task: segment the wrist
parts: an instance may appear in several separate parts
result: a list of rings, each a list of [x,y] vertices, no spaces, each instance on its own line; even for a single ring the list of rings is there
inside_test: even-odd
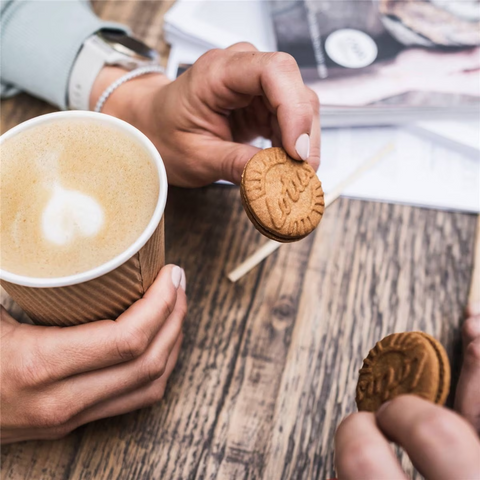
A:
[[[170,82],[166,76],[158,73],[151,73],[130,80],[119,86],[107,99],[102,109],[102,113],[108,114],[124,120],[140,128],[142,123],[148,115],[148,105],[152,102],[153,95]],[[94,83],[90,93],[89,104],[90,110],[93,110],[98,100],[104,91],[115,81],[127,73],[124,68],[112,66],[106,66],[101,70]]]

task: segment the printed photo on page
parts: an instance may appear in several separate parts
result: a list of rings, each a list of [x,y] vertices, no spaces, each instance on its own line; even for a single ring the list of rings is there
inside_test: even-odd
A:
[[[428,108],[478,110],[480,103],[480,6],[477,0],[275,0],[270,5],[279,50],[292,54],[300,65],[303,77],[318,94],[323,105],[339,107],[410,107],[415,109]]]

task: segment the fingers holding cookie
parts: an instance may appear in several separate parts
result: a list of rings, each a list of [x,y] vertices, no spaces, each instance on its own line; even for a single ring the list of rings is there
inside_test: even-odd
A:
[[[335,440],[335,463],[339,480],[362,479],[405,479],[406,477],[388,442],[393,442],[404,449],[416,467],[426,479],[435,480],[468,479],[480,478],[480,444],[472,428],[462,417],[447,409],[413,395],[402,395],[382,405],[376,413],[364,412],[355,413],[342,422],[337,430]]]
[[[313,141],[320,143],[317,134],[313,139],[315,118],[319,116],[319,107],[318,98],[312,102],[311,91],[304,85],[299,68],[294,58],[284,52],[274,52],[276,53],[265,54],[263,67],[259,77],[263,92],[276,115],[281,129],[283,147],[293,159],[307,161],[310,157],[310,153],[313,148],[317,149],[317,145]]]
[[[387,438],[404,448],[415,466],[428,479],[442,480],[480,478],[480,445],[473,429],[463,418],[453,412],[413,395],[407,395],[398,397],[382,406],[376,414],[377,424]]]
[[[335,461],[338,478],[340,480],[373,479],[407,479],[404,474],[387,440],[376,425],[375,414],[367,412],[360,412],[349,416],[338,427],[335,438]]]
[[[217,108],[228,111],[234,108],[244,107],[249,96],[262,96],[271,113],[277,117],[281,132],[283,146],[290,156],[297,160],[309,160],[310,153],[319,154],[320,131],[314,131],[319,125],[319,99],[304,83],[298,65],[293,57],[283,52],[260,53],[253,47],[243,43],[228,48],[228,56],[218,51],[210,52],[203,62],[205,75],[217,75],[221,69],[221,95],[216,95],[213,101]],[[313,158],[313,164],[318,163],[318,158]],[[212,70],[212,65],[216,62],[217,68]]]
[[[316,172],[320,166],[321,156],[320,158],[321,136],[320,107],[320,104],[318,96],[314,91],[307,87],[307,93],[309,97],[313,112],[313,116],[311,133],[310,138],[310,154],[308,160],[308,162],[312,167]]]

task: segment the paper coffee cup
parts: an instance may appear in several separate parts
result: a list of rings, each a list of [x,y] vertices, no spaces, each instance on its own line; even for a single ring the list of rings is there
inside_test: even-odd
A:
[[[36,278],[14,274],[3,270],[0,264],[0,280],[2,286],[36,324],[67,326],[105,319],[115,319],[132,304],[143,296],[165,263],[164,248],[164,224],[163,217],[166,203],[168,184],[165,168],[160,155],[150,140],[141,132],[126,122],[110,116],[98,113],[78,111],[69,111],[44,115],[25,122],[13,128],[0,137],[0,147],[5,140],[30,128],[44,123],[66,119],[91,119],[111,126],[140,142],[149,153],[158,173],[159,185],[159,194],[154,212],[146,228],[131,246],[111,260],[90,270],[78,274],[56,278]]]

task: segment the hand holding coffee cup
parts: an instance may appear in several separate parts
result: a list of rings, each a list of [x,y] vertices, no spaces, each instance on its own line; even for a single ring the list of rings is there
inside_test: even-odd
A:
[[[144,294],[164,264],[163,214],[167,193],[166,173],[158,151],[143,134],[124,122],[105,115],[82,112],[65,112],[42,116],[15,127],[2,136],[1,244],[2,250],[0,278],[5,289],[38,324],[69,325],[108,318],[115,318]]]
[[[185,274],[179,266],[164,265],[163,214],[167,192],[166,174],[160,157],[154,146],[137,130],[124,122],[104,115],[81,112],[66,112],[39,117],[16,127],[2,136],[1,179],[1,284],[37,323],[74,326],[62,329],[33,325],[20,325],[1,308],[2,354],[0,369],[2,373],[2,443],[60,437],[82,424],[101,418],[120,414],[155,403],[163,397],[167,381],[176,363],[182,340],[181,328],[186,313]]]
[[[185,278],[182,268],[167,264],[143,298],[134,304],[114,321],[109,319],[63,328],[18,324],[2,307],[0,313],[0,326],[2,333],[2,351],[0,368],[2,384],[1,409],[2,413],[1,442],[6,443],[36,439],[60,438],[81,425],[102,418],[118,415],[156,403],[163,397],[167,382],[176,362],[182,342],[182,325],[186,312]]]

